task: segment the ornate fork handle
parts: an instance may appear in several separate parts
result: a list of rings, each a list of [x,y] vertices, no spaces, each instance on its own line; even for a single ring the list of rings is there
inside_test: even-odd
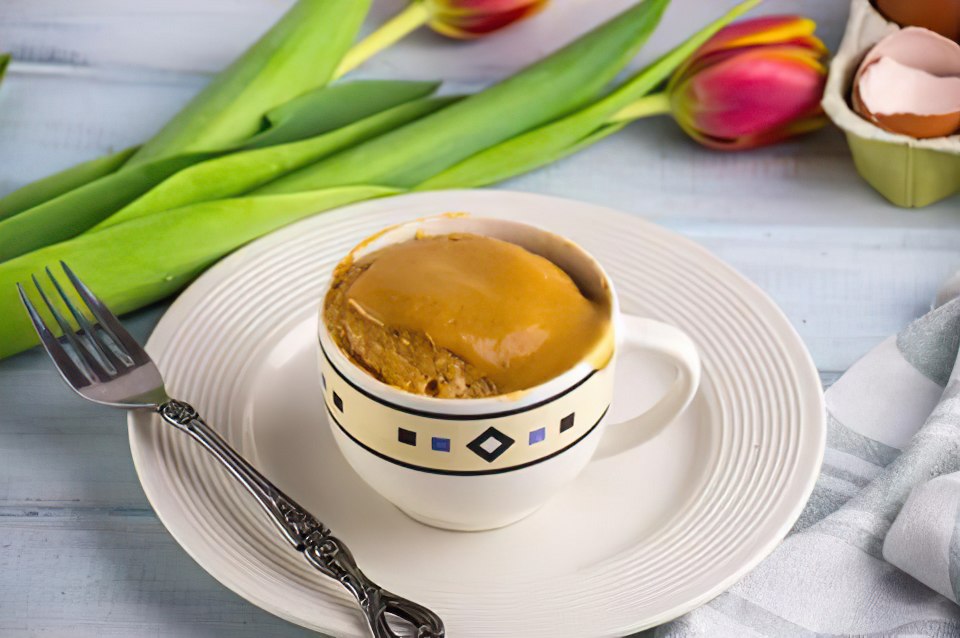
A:
[[[307,561],[322,573],[336,580],[355,596],[375,638],[401,638],[388,625],[388,617],[392,616],[409,624],[417,638],[443,638],[445,634],[444,625],[438,615],[425,607],[384,590],[371,580],[360,570],[347,546],[318,520],[264,477],[200,418],[195,409],[185,402],[170,400],[159,406],[158,412],[165,421],[190,435],[218,460],[255,498],[287,541],[296,549],[304,554]]]

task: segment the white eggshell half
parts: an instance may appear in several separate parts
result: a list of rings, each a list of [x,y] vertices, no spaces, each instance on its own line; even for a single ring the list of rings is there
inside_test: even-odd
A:
[[[960,77],[942,77],[914,67],[908,66],[890,57],[881,57],[865,69],[858,84],[860,99],[867,110],[876,115],[886,114],[907,113],[918,115],[942,115],[960,111]]]
[[[927,29],[918,27],[906,27],[889,35],[878,42],[867,54],[861,64],[857,75],[862,74],[865,68],[882,57],[888,57],[906,66],[922,70],[937,76],[960,76],[960,44]]]
[[[908,27],[891,34],[879,41],[866,55],[854,76],[852,98],[854,109],[858,114],[887,131],[921,139],[950,136],[960,128],[960,44],[924,28]]]

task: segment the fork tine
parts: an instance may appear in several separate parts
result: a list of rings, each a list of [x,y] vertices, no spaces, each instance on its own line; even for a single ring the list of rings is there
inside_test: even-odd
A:
[[[87,307],[107,334],[113,339],[117,346],[129,356],[138,365],[152,361],[149,356],[138,342],[134,339],[110,310],[77,276],[67,265],[64,261],[60,261],[60,265]]]
[[[45,270],[47,275],[82,331],[86,334],[90,343],[104,361],[106,361],[117,371],[123,370],[128,364],[120,359],[96,332],[95,328],[83,313],[79,311],[53,274],[48,266]],[[133,365],[131,360],[129,365]]]
[[[56,308],[51,303],[36,276],[32,274],[31,278],[35,287],[56,321],[64,335],[72,334],[73,330],[72,326],[70,326]]]
[[[44,348],[55,364],[61,375],[70,386],[77,390],[90,384],[92,379],[80,369],[74,361],[63,348],[61,344],[50,330],[26,294],[21,284],[17,283],[19,295]]]
[[[46,294],[37,277],[33,275],[32,280],[42,299],[61,328],[63,337],[67,339],[84,364],[95,379],[104,382],[108,381],[114,375],[108,372],[88,347],[83,344],[69,323],[62,315]]]

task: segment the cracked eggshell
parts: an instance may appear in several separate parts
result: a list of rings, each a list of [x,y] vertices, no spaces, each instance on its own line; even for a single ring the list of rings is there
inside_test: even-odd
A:
[[[888,35],[867,53],[853,80],[852,101],[856,112],[885,130],[921,139],[948,136],[960,130],[960,47],[957,43],[924,28],[908,27]]]
[[[828,116],[845,135],[857,170],[866,182],[892,203],[902,207],[920,207],[928,205],[960,192],[960,135],[921,139],[887,131],[854,112],[851,103],[853,79],[866,55],[882,40],[901,29],[878,12],[869,0],[850,0],[850,15],[843,39],[831,62],[822,105]]]

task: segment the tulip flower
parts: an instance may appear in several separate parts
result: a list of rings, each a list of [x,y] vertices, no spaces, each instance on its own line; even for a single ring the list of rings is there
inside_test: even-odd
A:
[[[548,0],[412,0],[407,7],[359,43],[345,56],[336,75],[340,76],[355,68],[378,52],[393,44],[414,30],[424,25],[443,35],[458,39],[474,39],[490,34],[538,12],[547,5]]]
[[[742,150],[770,144],[822,127],[826,121],[820,106],[826,75],[824,60],[826,48],[814,34],[815,24],[809,19],[791,16],[769,16],[736,23],[721,30],[688,59],[673,75],[664,92],[643,97],[614,116],[613,121],[627,121],[661,113],[670,113],[685,132],[701,145],[720,150]]]
[[[440,34],[459,39],[474,39],[496,31],[538,12],[546,6],[548,0],[425,0],[419,4],[432,6],[428,26]]]

